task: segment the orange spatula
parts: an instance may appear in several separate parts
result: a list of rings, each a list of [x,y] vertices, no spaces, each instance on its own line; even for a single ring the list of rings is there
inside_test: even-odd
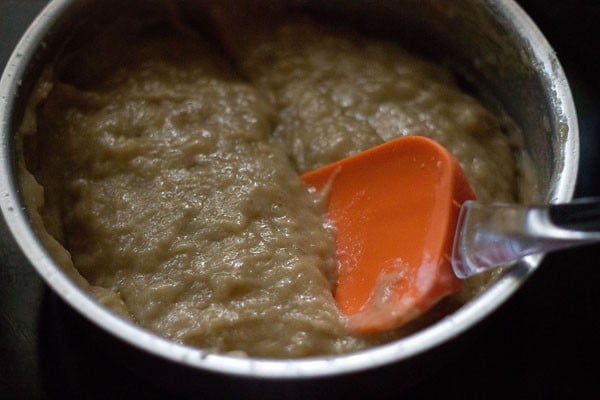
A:
[[[454,230],[459,209],[463,201],[476,198],[458,163],[448,151],[434,141],[423,137],[407,136],[389,142],[364,152],[302,175],[302,181],[318,190],[327,190],[329,194],[328,214],[335,227],[337,254],[340,266],[335,298],[339,308],[348,318],[348,327],[355,332],[368,333],[396,328],[426,311],[442,298],[461,289],[461,282],[453,273],[450,260]]]

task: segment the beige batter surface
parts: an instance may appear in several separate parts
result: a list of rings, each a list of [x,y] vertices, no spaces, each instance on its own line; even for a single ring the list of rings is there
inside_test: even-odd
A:
[[[323,211],[322,198],[304,188],[297,175],[398,136],[418,134],[434,138],[455,153],[480,199],[516,200],[518,171],[513,145],[503,124],[472,98],[460,92],[447,71],[413,57],[394,44],[337,32],[302,18],[276,24],[266,33],[251,35],[243,43],[223,33],[221,49],[188,29],[164,24],[119,24],[69,59],[58,69],[48,69],[40,82],[23,125],[23,149],[28,170],[23,177],[26,197],[47,244],[70,274],[112,309],[142,326],[175,341],[213,351],[282,358],[351,352],[396,338],[440,315],[454,300],[450,299],[424,319],[402,330],[377,337],[355,337],[348,332],[333,300],[336,265],[333,236]],[[470,293],[482,282],[472,282],[464,293]]]

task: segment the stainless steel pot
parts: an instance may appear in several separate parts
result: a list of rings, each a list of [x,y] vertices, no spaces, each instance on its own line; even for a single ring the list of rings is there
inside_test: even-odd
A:
[[[25,255],[49,286],[71,306],[104,332],[110,348],[117,349],[139,373],[157,377],[160,381],[174,383],[170,387],[185,393],[217,393],[221,396],[310,398],[322,396],[339,397],[364,393],[384,395],[386,388],[394,391],[420,378],[414,371],[437,361],[441,349],[454,342],[508,299],[537,268],[542,256],[530,257],[518,263],[473,301],[434,325],[401,340],[355,354],[298,360],[260,360],[212,354],[168,341],[120,319],[103,308],[71,281],[48,255],[31,226],[20,194],[16,163],[16,135],[30,92],[43,66],[52,60],[71,33],[99,15],[98,1],[55,0],[50,2],[24,35],[9,61],[0,83],[0,206],[8,227]],[[570,201],[574,189],[579,150],[577,121],[571,94],[563,72],[551,48],[534,24],[513,1],[475,0],[332,1],[290,0],[290,6],[305,8],[325,16],[336,16],[404,40],[418,51],[448,63],[474,92],[486,102],[507,112],[523,130],[525,146],[531,156],[538,179],[537,194],[539,200],[547,202]]]

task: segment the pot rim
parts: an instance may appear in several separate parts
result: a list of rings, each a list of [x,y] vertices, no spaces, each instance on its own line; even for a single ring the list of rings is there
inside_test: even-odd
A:
[[[212,353],[172,342],[120,318],[109,311],[76,285],[49,256],[31,226],[18,189],[15,168],[16,163],[12,154],[14,137],[12,132],[20,87],[28,65],[34,58],[48,31],[78,1],[74,0],[52,0],[32,23],[12,53],[0,81],[0,206],[7,225],[18,245],[42,278],[60,297],[87,319],[121,340],[143,351],[179,364],[223,374],[266,379],[306,379],[338,375],[372,369],[411,358],[434,348],[457,337],[475,325],[505,302],[535,270],[542,260],[542,255],[530,256],[520,261],[475,299],[433,325],[402,339],[355,353],[299,359],[261,359]],[[484,2],[506,21],[510,21],[518,36],[527,42],[545,81],[550,83],[557,114],[565,118],[559,122],[569,131],[564,133],[563,165],[546,199],[550,203],[570,201],[574,192],[579,155],[577,123],[574,104],[565,75],[552,49],[540,31],[520,7],[512,1],[499,1],[488,0]]]

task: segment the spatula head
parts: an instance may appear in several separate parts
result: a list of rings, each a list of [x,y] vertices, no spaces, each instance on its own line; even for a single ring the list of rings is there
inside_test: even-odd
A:
[[[451,249],[458,212],[462,203],[475,196],[455,158],[445,149],[431,139],[415,136],[407,136],[389,142],[341,161],[307,173],[301,177],[304,182],[318,190],[327,190],[329,196],[328,215],[335,228],[337,254],[339,262],[339,272],[335,298],[339,308],[348,318],[349,328],[357,332],[366,333],[393,329],[423,313],[445,296],[461,289],[461,282],[453,273],[450,262]]]

